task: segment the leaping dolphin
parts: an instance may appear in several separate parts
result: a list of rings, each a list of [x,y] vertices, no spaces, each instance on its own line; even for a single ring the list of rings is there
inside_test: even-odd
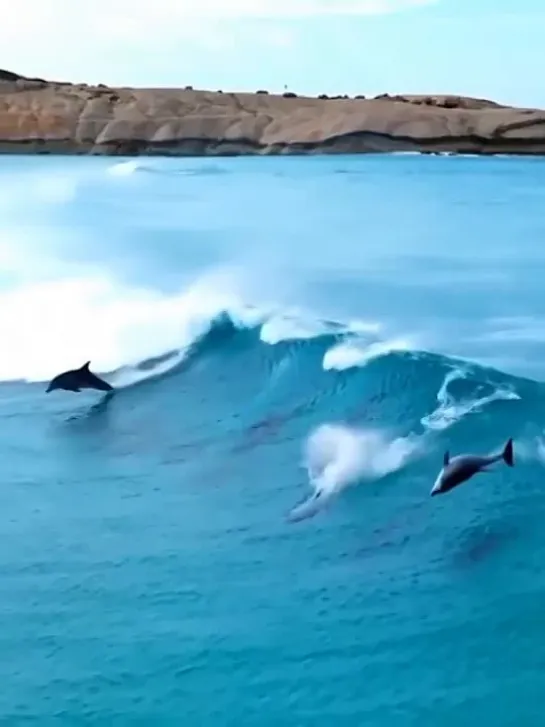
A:
[[[83,389],[94,389],[102,391],[113,391],[113,387],[108,383],[91,372],[89,368],[91,361],[87,361],[81,368],[65,372],[60,374],[51,380],[46,391],[48,393],[54,390],[59,389],[75,392],[79,392]]]
[[[502,452],[498,454],[486,456],[473,455],[469,454],[461,455],[451,458],[448,451],[444,453],[443,466],[430,493],[433,496],[447,492],[466,481],[479,472],[486,472],[489,466],[503,459],[508,466],[514,467],[513,442],[511,437],[507,442]]]

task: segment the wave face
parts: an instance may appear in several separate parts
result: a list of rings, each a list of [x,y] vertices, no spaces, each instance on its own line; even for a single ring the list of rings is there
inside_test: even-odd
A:
[[[517,712],[539,692],[532,660],[539,657],[531,603],[545,585],[541,572],[545,442],[545,307],[540,270],[544,165],[536,160],[372,157],[361,159],[134,160],[10,158],[0,170],[0,445],[3,454],[2,533],[9,544],[0,560],[7,627],[4,714],[46,721],[61,712],[75,724],[85,715],[106,723],[121,715],[165,723],[181,713],[197,724],[217,724],[221,714],[238,724],[300,724],[395,725],[399,709],[425,725],[430,694],[434,694],[434,725],[455,716],[487,721],[512,686],[509,667],[517,668]],[[515,469],[498,468],[443,498],[428,497],[444,453],[500,451],[509,436],[515,439]],[[96,392],[44,394],[49,378],[86,362],[118,389],[112,398]],[[55,654],[62,654],[54,681],[42,665]],[[475,654],[475,675],[467,681],[467,653]]]

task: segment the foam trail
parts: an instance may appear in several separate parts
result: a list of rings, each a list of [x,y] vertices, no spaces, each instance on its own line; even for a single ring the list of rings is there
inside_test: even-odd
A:
[[[326,423],[314,430],[306,442],[304,464],[308,474],[310,484],[314,491],[310,498],[293,508],[288,515],[289,521],[297,521],[311,517],[324,508],[332,498],[347,487],[361,480],[375,480],[400,469],[420,447],[420,443],[415,437],[403,437],[388,439],[386,434],[375,430],[356,429],[342,424]]]

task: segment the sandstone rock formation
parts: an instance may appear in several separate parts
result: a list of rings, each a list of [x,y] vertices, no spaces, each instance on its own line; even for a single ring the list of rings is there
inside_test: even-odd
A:
[[[545,111],[503,106],[490,101],[452,96],[390,96],[385,94],[373,99],[338,97],[311,98],[289,94],[208,92],[187,87],[183,89],[148,89],[114,88],[26,78],[7,71],[0,71],[0,153],[29,153],[205,155],[329,153],[355,153],[405,151],[492,154],[545,154]]]

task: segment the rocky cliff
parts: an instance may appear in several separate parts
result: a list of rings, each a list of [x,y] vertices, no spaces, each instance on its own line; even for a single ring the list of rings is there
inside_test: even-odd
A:
[[[149,89],[115,88],[31,79],[6,71],[0,71],[0,152],[25,153],[208,155],[387,152],[404,151],[494,154],[545,154],[545,111],[504,106],[485,100],[450,96],[380,96],[372,99],[322,96],[318,98],[300,97],[293,94],[273,95],[261,90],[254,94],[218,92],[186,89]]]

